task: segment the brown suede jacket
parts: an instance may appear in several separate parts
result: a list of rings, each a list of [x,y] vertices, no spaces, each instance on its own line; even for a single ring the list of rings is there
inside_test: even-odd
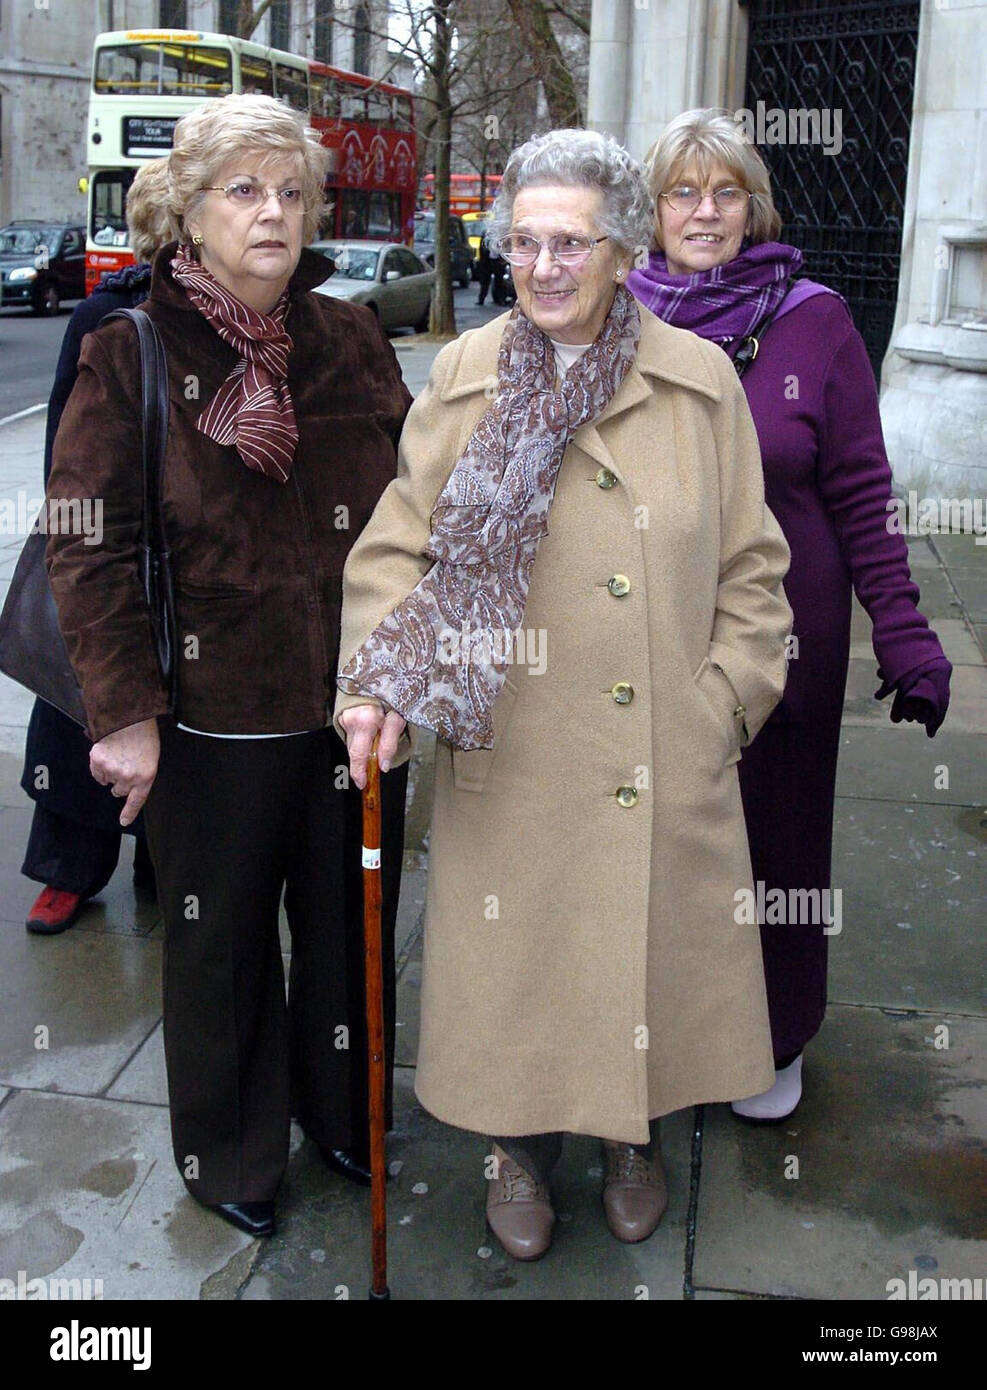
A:
[[[410,402],[393,349],[370,311],[311,292],[332,270],[325,258],[305,249],[291,283],[285,327],[293,340],[287,376],[300,436],[289,481],[282,484],[247,468],[233,446],[218,446],[196,428],[196,419],[237,363],[237,355],[192,305],[170,271],[173,244],[155,258],[151,295],[145,307],[161,333],[168,359],[170,402],[163,513],[176,578],[178,720],[205,733],[275,734],[320,728],[330,721],[338,656],[342,570],[349,551],[396,471],[396,445]],[[49,574],[68,651],[82,688],[91,740],[168,711],[168,700],[154,654],[149,616],[138,576],[136,551],[141,509],[141,384],[136,329],[124,320],[105,324],[83,341],[78,379],[64,411],[54,446],[48,497],[91,499],[102,504],[102,536],[51,535],[47,550]]]

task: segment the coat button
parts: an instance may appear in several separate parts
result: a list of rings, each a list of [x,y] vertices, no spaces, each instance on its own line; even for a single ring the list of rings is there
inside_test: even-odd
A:
[[[602,489],[608,490],[617,485],[617,480],[616,476],[612,471],[605,467],[601,467],[596,473],[595,480],[598,487]]]
[[[620,574],[615,574],[608,579],[607,587],[612,596],[618,597],[622,597],[630,592],[631,585],[627,576]]]
[[[638,793],[635,788],[628,786],[623,786],[618,788],[615,795],[618,802],[621,806],[627,808],[632,807],[637,803],[638,797]]]
[[[630,704],[634,697],[634,691],[632,686],[626,682],[618,682],[612,688],[610,693],[617,704],[624,705]]]

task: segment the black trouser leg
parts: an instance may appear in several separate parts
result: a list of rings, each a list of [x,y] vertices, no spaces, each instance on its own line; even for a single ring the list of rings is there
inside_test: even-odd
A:
[[[94,896],[108,883],[116,868],[120,851],[121,833],[108,832],[71,821],[36,802],[21,873],[31,879],[66,892],[76,893],[85,898]]]
[[[256,741],[221,740],[186,733],[164,724],[160,766],[145,812],[166,934],[163,989],[165,1045],[175,1160],[191,1192],[204,1203],[272,1200],[286,1166],[289,1138],[288,1049],[284,979],[278,934],[278,913],[287,856],[286,833],[302,767],[300,745],[310,737]]]
[[[494,1142],[525,1171],[542,1183],[547,1183],[551,1172],[561,1155],[563,1139],[563,1132],[549,1132],[541,1134],[507,1137],[494,1137]]]
[[[304,816],[300,816],[293,839],[284,904],[292,938],[289,1002],[293,1111],[308,1136],[325,1147],[349,1149],[364,1156],[368,1150],[368,1080],[365,1018],[362,861],[362,797],[357,787],[336,788],[349,762],[344,745],[334,731],[326,730],[311,761]],[[386,1069],[386,1117],[391,1126],[395,1011],[394,941],[403,852],[404,807],[408,771],[405,765],[381,776],[382,856],[382,950]]]

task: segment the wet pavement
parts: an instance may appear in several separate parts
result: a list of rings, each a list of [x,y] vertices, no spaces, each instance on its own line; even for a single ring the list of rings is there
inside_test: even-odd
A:
[[[430,746],[425,741],[413,765],[400,922],[396,1127],[389,1140],[389,1266],[394,1296],[419,1300],[887,1300],[889,1281],[915,1271],[938,1279],[987,1277],[987,1120],[984,926],[987,915],[987,662],[987,548],[968,535],[913,538],[910,557],[926,611],[955,666],[950,716],[933,742],[916,726],[892,726],[872,696],[877,683],[865,614],[855,611],[838,789],[833,883],[843,890],[843,930],[831,939],[830,1014],[805,1056],[805,1098],[794,1116],[777,1127],[745,1126],[722,1104],[676,1114],[661,1123],[670,1205],[656,1235],[639,1246],[619,1246],[607,1232],[600,1201],[601,1156],[595,1140],[569,1137],[555,1181],[559,1219],[552,1251],[537,1264],[516,1264],[502,1253],[483,1222],[485,1139],[438,1123],[415,1102],[413,1087],[431,776]],[[158,982],[163,931],[155,904],[132,889],[128,838],[114,879],[72,930],[51,939],[28,935],[22,923],[38,888],[18,873],[32,810],[18,784],[30,696],[0,677],[0,1279],[100,1279],[105,1299],[328,1300],[366,1296],[369,1195],[327,1171],[315,1149],[297,1134],[273,1239],[253,1242],[201,1209],[186,1194],[170,1155]],[[0,501],[40,487],[44,416],[41,412],[0,428]],[[421,390],[438,344],[399,336],[393,342],[412,392]],[[0,600],[5,595],[22,537],[0,535]],[[462,328],[472,324],[475,290],[458,292]]]

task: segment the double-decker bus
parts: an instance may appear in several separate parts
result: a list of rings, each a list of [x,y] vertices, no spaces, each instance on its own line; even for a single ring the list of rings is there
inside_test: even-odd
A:
[[[450,179],[449,212],[459,215],[489,211],[499,190],[502,178],[500,174],[488,174],[482,177],[478,174],[452,173]],[[427,173],[424,178],[424,202],[434,203],[434,187],[435,177],[433,173]]]
[[[177,119],[206,100],[236,92],[270,95],[305,113],[332,155],[326,182],[327,206],[321,235],[409,242],[413,240],[416,169],[413,98],[407,90],[236,37],[194,31],[133,30],[102,33],[95,40],[88,131],[89,197],[85,288],[89,294],[103,274],[132,262],[124,214],[127,191],[139,164],[169,152]]]

